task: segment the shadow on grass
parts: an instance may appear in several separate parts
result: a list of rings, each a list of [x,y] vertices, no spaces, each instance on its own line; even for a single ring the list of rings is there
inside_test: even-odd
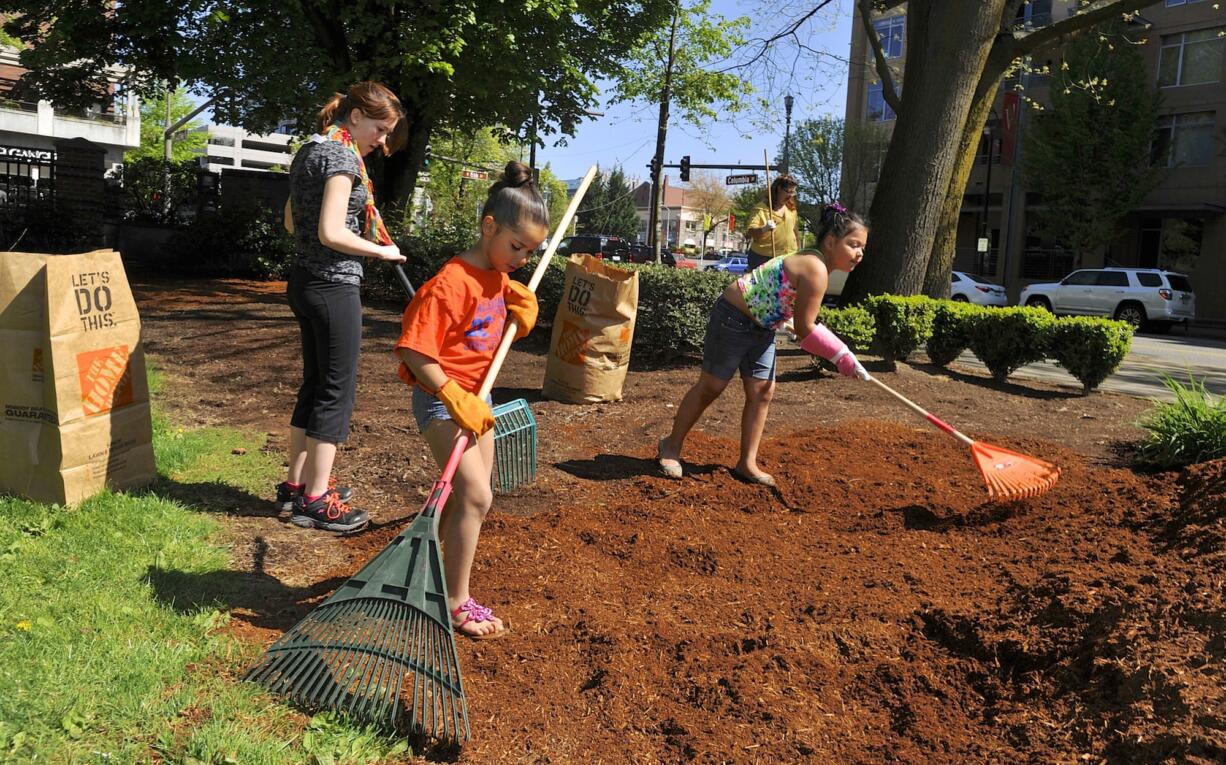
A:
[[[256,538],[255,543],[254,571],[214,571],[201,574],[150,566],[145,573],[158,602],[181,613],[190,613],[206,607],[230,611],[241,611],[235,616],[256,627],[283,632],[292,627],[318,605],[317,600],[345,582],[345,577],[333,577],[305,587],[290,587],[264,571],[264,560],[269,546],[262,538]]]
[[[277,517],[278,512],[274,504],[269,498],[256,496],[246,491],[220,481],[211,481],[191,483],[177,481],[159,473],[155,481],[137,492],[140,495],[151,495],[176,501],[194,510],[205,512],[227,513],[232,515],[250,517]]]

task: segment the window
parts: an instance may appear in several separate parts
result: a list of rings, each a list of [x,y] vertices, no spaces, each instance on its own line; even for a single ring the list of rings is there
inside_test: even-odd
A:
[[[1051,23],[1052,17],[1052,0],[1028,0],[1017,10],[1016,21],[1017,25],[1030,28],[1045,26]]]
[[[1223,56],[1224,40],[1221,27],[1163,36],[1158,75],[1158,84],[1162,87],[1168,87],[1219,82]]]
[[[1142,272],[1136,274],[1139,284],[1143,287],[1162,287],[1162,278],[1156,273],[1148,273]]]
[[[1186,276],[1175,274],[1167,274],[1167,278],[1170,284],[1172,289],[1185,292],[1193,292],[1192,287]]]
[[[896,119],[894,111],[884,99],[883,94],[883,87],[881,83],[874,83],[869,85],[866,117],[870,121],[890,121]]]
[[[1096,283],[1096,271],[1077,271],[1067,277],[1061,284],[1068,286],[1088,286]]]
[[[1151,164],[1162,167],[1183,167],[1208,166],[1212,160],[1213,148],[1214,111],[1160,116],[1155,130],[1151,153]]]
[[[1183,5],[1196,3],[1205,1],[1203,0],[1165,0],[1165,6],[1168,7],[1182,6]]]
[[[1103,271],[1099,271],[1095,283],[1098,286],[1121,287],[1128,287],[1129,283],[1127,273],[1123,272]]]
[[[884,54],[887,59],[900,57],[903,55],[905,27],[905,16],[899,15],[875,22],[874,27],[883,49]]]

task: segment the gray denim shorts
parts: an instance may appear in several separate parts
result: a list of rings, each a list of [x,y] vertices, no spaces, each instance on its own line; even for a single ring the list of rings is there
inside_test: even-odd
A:
[[[743,379],[774,380],[776,365],[775,331],[760,326],[721,296],[711,310],[705,335],[702,370],[722,380],[730,380],[738,369]]]
[[[415,385],[412,389],[412,411],[420,432],[424,433],[433,420],[451,420],[452,418],[445,406],[439,399],[423,391],[420,387]],[[492,407],[493,405],[492,396],[486,396],[486,402]]]

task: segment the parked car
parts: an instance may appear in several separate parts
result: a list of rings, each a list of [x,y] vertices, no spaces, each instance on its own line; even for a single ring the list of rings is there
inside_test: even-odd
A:
[[[730,255],[722,258],[712,265],[706,267],[704,270],[711,271],[722,271],[735,274],[743,274],[747,270],[748,264],[747,256],[737,255]]]
[[[1186,323],[1195,317],[1195,296],[1186,275],[1155,269],[1119,268],[1075,270],[1058,283],[1041,283],[1029,285],[1022,291],[1019,302],[1023,305],[1044,308],[1060,315],[1090,315],[1105,316],[1130,323],[1138,329],[1147,326],[1163,332],[1176,322]]]
[[[654,249],[644,244],[633,243],[629,245],[630,254],[629,257],[630,262],[645,264],[655,262],[655,258]],[[669,251],[662,249],[661,254],[661,262],[663,266],[676,267],[677,263],[675,256]]]
[[[575,254],[590,254],[601,259],[605,259],[615,262],[630,262],[630,243],[623,239],[615,236],[586,234],[567,237],[561,241],[557,253],[564,256]]]
[[[951,297],[954,301],[974,303],[978,305],[995,306],[1006,306],[1008,302],[1005,289],[993,282],[977,275],[954,271],[951,276]]]

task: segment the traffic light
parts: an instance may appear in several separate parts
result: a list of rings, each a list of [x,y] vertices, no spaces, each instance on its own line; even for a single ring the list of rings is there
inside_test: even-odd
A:
[[[653,157],[648,166],[651,172],[651,177],[654,183],[658,177],[661,163],[657,158]]]
[[[432,150],[431,145],[427,142],[425,149],[421,167],[424,171],[429,168],[431,160]]]
[[[691,162],[689,154],[682,157],[680,164],[680,180],[687,183],[690,179],[690,166]]]

